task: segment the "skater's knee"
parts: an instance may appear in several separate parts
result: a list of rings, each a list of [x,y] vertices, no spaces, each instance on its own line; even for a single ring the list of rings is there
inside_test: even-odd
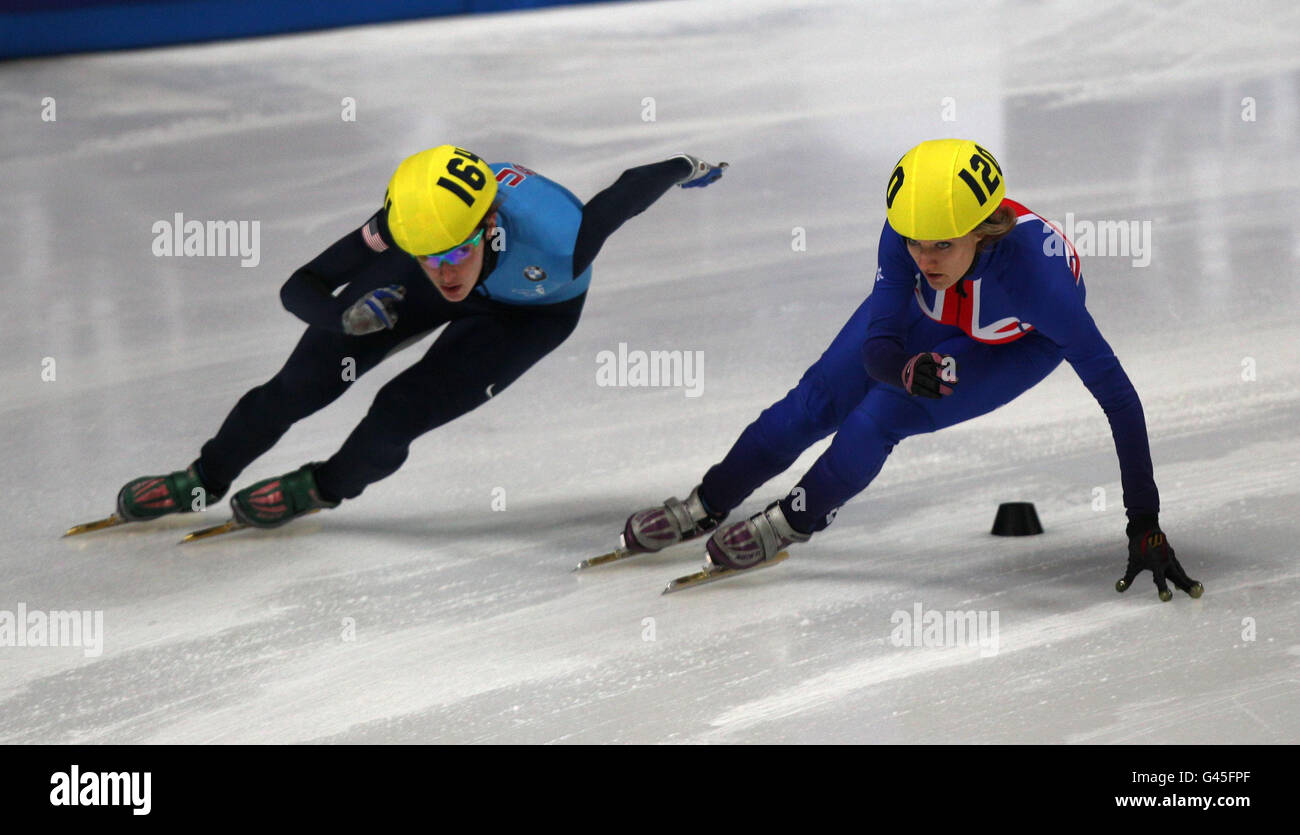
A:
[[[493,391],[471,392],[464,388],[450,388],[435,386],[420,389],[390,384],[378,392],[366,418],[383,426],[386,432],[397,438],[411,439],[472,410],[495,394]]]
[[[816,376],[810,382],[805,394],[803,408],[809,428],[821,434],[831,431],[841,423],[843,410],[837,401],[834,392],[821,376]]]
[[[877,475],[888,457],[901,438],[881,422],[878,416],[867,413],[855,412],[846,421],[818,465],[824,467],[827,480],[838,485],[845,496],[855,495],[865,489]]]
[[[788,432],[810,445],[838,427],[840,419],[833,394],[819,375],[807,375],[780,405],[780,411]]]
[[[835,429],[834,406],[821,387],[804,380],[781,400],[764,410],[754,426],[761,447],[775,462],[791,459]]]
[[[845,418],[836,437],[855,440],[859,445],[891,448],[898,443],[908,434],[881,415],[870,409],[857,409]]]
[[[282,371],[266,383],[250,392],[251,396],[260,401],[268,408],[299,418],[312,414],[339,397],[351,382],[346,375],[296,374],[289,371]]]

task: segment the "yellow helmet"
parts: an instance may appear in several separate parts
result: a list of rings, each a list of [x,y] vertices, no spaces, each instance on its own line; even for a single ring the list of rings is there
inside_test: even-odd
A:
[[[490,209],[497,194],[497,181],[488,164],[469,151],[450,145],[444,145],[414,154],[402,161],[391,178],[385,199],[389,229],[395,242],[402,250],[414,255],[426,255],[443,252],[459,245],[472,235]]]
[[[890,177],[886,193],[887,219],[891,227],[903,237],[915,240],[940,240],[961,237],[970,232],[998,208],[1006,193],[1001,167],[991,153],[971,140],[942,139],[925,141],[911,149],[899,160]]]

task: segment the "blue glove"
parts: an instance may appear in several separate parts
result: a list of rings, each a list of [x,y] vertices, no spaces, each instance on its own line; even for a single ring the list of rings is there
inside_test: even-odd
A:
[[[363,335],[386,329],[392,329],[397,322],[396,305],[405,297],[406,289],[399,285],[390,285],[372,291],[353,303],[343,314],[342,321],[344,332],[349,335]]]
[[[729,164],[725,162],[714,165],[698,158],[687,154],[678,154],[675,158],[685,159],[692,167],[691,173],[682,180],[678,181],[678,185],[683,188],[700,187],[705,187],[719,179]]]

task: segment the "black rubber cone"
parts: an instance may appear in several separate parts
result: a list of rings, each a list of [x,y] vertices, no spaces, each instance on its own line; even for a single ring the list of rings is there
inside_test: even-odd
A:
[[[1000,536],[1023,536],[1034,535],[1044,533],[1033,503],[1026,502],[1016,502],[1014,503],[1004,503],[999,506],[992,529],[992,534]]]

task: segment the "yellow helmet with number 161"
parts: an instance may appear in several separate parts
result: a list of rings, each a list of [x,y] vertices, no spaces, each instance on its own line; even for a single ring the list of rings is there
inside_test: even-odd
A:
[[[899,235],[912,240],[941,240],[962,237],[974,229],[998,208],[1006,193],[1001,167],[991,153],[971,140],[943,139],[925,141],[911,149],[899,160],[890,177],[886,193],[887,221]]]
[[[443,145],[415,154],[402,161],[391,178],[385,200],[389,230],[396,244],[407,253],[419,256],[440,253],[456,247],[471,237],[491,208],[497,193],[497,180],[488,164],[471,152],[451,145]]]

